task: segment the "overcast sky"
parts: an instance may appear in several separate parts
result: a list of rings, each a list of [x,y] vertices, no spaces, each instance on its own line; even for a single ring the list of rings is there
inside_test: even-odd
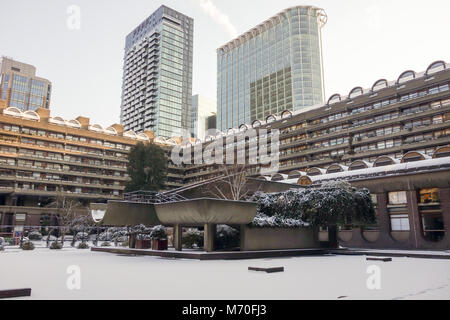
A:
[[[93,122],[106,126],[119,122],[124,45],[126,35],[162,4],[166,5],[187,15],[194,19],[194,49],[193,94],[200,94],[216,99],[216,49],[227,42],[288,7],[299,5],[313,5],[325,9],[329,20],[323,31],[323,51],[326,98],[335,93],[347,94],[355,86],[369,87],[380,78],[395,79],[405,70],[423,71],[434,60],[450,61],[450,41],[448,41],[450,0],[313,0],[306,2],[287,0],[170,0],[163,1],[145,0],[18,0],[11,1],[0,0],[0,54],[35,65],[39,76],[49,79],[53,83],[52,114],[61,116],[67,119],[83,115],[91,118]],[[72,4],[80,8],[80,28],[70,19],[73,15],[67,13]],[[68,19],[72,29],[68,27]]]

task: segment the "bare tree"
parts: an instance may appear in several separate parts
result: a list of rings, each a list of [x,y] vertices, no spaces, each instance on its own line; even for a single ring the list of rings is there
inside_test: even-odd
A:
[[[237,164],[227,165],[225,164],[220,166],[222,173],[222,178],[217,181],[206,186],[208,192],[221,199],[232,200],[238,201],[246,198],[249,194],[251,190],[248,187],[247,174],[247,170],[248,166],[244,164]]]
[[[74,199],[70,199],[63,194],[62,193],[58,193],[54,201],[48,204],[47,207],[56,209],[58,223],[61,228],[61,240],[63,246],[66,233],[77,219],[83,214],[88,215],[88,209],[78,200]]]

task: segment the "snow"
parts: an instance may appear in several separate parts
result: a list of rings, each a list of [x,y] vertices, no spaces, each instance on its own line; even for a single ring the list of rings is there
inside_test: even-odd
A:
[[[399,171],[405,171],[415,169],[427,168],[437,166],[448,166],[450,163],[450,157],[442,157],[444,158],[431,159],[412,162],[402,163],[379,167],[373,167],[362,169],[350,171],[346,171],[328,174],[313,176],[309,177],[313,183],[318,181],[329,180],[341,179],[345,178],[347,179],[352,177],[359,176],[379,174],[393,174]],[[292,184],[297,184],[299,179],[291,179],[289,180],[280,181],[281,183]]]
[[[365,256],[319,256],[270,259],[205,261],[161,258],[146,256],[126,256],[68,248],[61,250],[51,250],[44,248],[38,248],[33,251],[24,251],[9,248],[0,253],[0,290],[16,288],[32,287],[32,296],[24,299],[180,299],[198,300],[203,299],[221,300],[268,299],[337,299],[344,296],[348,299],[450,299],[450,260],[438,259],[394,258],[392,262],[366,261]],[[66,285],[68,277],[67,268],[72,265],[80,266],[81,275],[81,290],[69,290]],[[368,277],[367,268],[373,265],[379,266],[381,271],[381,290],[369,290],[366,285]],[[284,267],[286,272],[269,274],[260,272],[247,271],[249,266],[256,267]]]

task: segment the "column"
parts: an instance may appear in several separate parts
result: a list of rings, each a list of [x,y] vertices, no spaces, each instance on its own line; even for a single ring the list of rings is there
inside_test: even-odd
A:
[[[204,248],[206,252],[213,252],[214,250],[214,242],[216,234],[216,225],[214,224],[205,224],[204,229]]]
[[[174,228],[173,239],[173,244],[176,251],[182,251],[182,228],[180,225],[176,225]]]
[[[415,249],[419,248],[422,241],[422,237],[421,232],[422,234],[421,217],[419,211],[417,197],[417,190],[409,190],[406,192],[407,198],[407,203],[408,213],[410,225],[410,232],[412,233],[413,241],[413,245]]]
[[[446,248],[450,250],[450,188],[443,188],[439,190],[440,196],[441,207],[444,226],[445,234],[444,242],[446,238],[446,242],[447,240]]]

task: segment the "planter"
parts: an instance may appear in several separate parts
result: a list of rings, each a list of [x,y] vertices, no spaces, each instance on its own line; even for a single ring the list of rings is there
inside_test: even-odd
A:
[[[379,239],[380,235],[380,231],[376,230],[364,230],[362,234],[364,239],[369,242],[375,242]]]
[[[410,235],[410,231],[391,231],[391,235],[394,240],[400,242],[407,242],[409,239]]]
[[[168,249],[168,241],[167,239],[163,240],[154,239],[152,240],[151,241],[151,246],[152,250],[163,251]]]
[[[136,243],[135,248],[138,249],[151,249],[152,247],[152,240],[136,240]]]
[[[352,240],[353,234],[353,230],[342,230],[338,232],[338,236],[340,240],[344,242],[348,242]]]

